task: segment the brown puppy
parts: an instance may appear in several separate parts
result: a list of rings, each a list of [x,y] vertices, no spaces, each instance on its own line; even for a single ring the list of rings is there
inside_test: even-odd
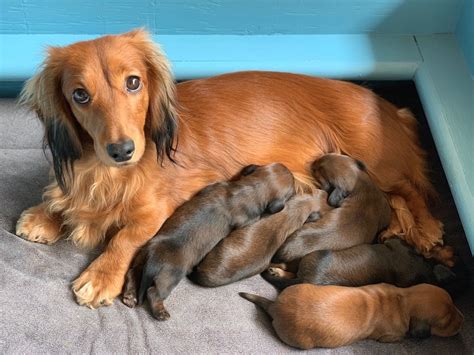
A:
[[[272,214],[282,210],[286,200],[294,194],[294,178],[290,171],[282,164],[272,164],[261,167],[251,165],[242,170],[240,179],[233,181],[216,183],[203,189],[189,201],[184,203],[165,223],[156,236],[141,249],[135,259],[132,268],[128,271],[123,300],[130,308],[137,304],[137,287],[139,287],[138,300],[142,303],[146,292],[154,317],[161,321],[169,318],[169,314],[162,303],[174,288],[211,249],[233,229],[241,227],[256,220],[265,212]]]
[[[228,284],[262,272],[267,268],[274,254],[288,236],[298,229],[306,222],[316,221],[327,210],[331,208],[326,204],[327,192],[318,189],[314,195],[308,194],[295,196],[287,202],[284,209],[280,213],[261,219],[255,223],[234,231],[224,239],[204,258],[191,275],[191,279],[197,283],[204,286],[213,287]]]
[[[371,243],[379,232],[386,228],[389,224],[391,216],[390,206],[385,196],[376,186],[370,178],[363,163],[347,156],[335,154],[327,154],[314,162],[311,167],[313,176],[323,190],[329,193],[328,202],[330,206],[339,207],[328,212],[318,221],[305,224],[302,228],[291,235],[275,255],[274,262],[286,262],[300,258],[309,253],[316,250],[334,250],[343,249],[365,243]]]
[[[401,340],[408,331],[411,336],[422,338],[434,335],[445,337],[454,336],[460,329],[463,322],[463,316],[453,303],[448,293],[442,289],[428,284],[422,284],[406,288],[399,288],[386,284],[379,284],[355,288],[338,286],[317,286],[309,284],[302,284],[289,287],[280,294],[275,303],[262,297],[245,293],[238,293],[243,297],[263,308],[273,319],[272,324],[279,338],[289,345],[303,349],[318,347],[332,348],[347,345],[363,339],[372,339],[383,342],[395,342]]]
[[[398,238],[388,239],[384,244],[364,244],[338,251],[324,250],[312,252],[302,258],[296,275],[277,267],[271,267],[262,276],[276,287],[282,288],[301,283],[309,283],[321,285],[360,286],[379,283],[389,283],[399,287],[406,287],[421,283],[428,283],[442,286],[451,282],[456,276],[450,269],[442,265],[434,265],[417,253],[414,249]]]

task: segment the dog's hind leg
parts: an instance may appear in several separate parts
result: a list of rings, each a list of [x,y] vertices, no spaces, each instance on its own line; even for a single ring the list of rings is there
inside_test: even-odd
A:
[[[164,306],[164,302],[166,299],[181,280],[186,276],[186,272],[184,270],[176,268],[164,266],[154,278],[154,286],[149,287],[147,291],[147,298],[149,302],[153,316],[158,320],[163,321],[169,319],[170,315]]]

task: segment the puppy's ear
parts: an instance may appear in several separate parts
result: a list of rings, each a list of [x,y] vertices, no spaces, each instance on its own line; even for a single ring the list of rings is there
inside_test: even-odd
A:
[[[431,336],[431,327],[428,321],[415,318],[411,318],[410,321],[409,328],[409,332],[408,330],[409,335],[415,338],[427,338]]]
[[[243,176],[247,176],[251,174],[256,171],[256,170],[259,166],[254,164],[246,166],[242,169],[240,175]]]
[[[67,191],[67,180],[71,179],[73,174],[73,164],[75,160],[80,159],[82,152],[82,147],[79,137],[79,126],[62,91],[62,76],[64,61],[63,49],[58,47],[52,47],[48,49],[48,55],[40,72],[27,81],[20,95],[20,104],[25,105],[36,112],[43,124],[45,129],[44,142],[44,148],[49,147],[53,160],[53,165],[57,182],[63,191]]]
[[[129,37],[132,44],[142,53],[147,70],[148,85],[149,105],[147,114],[146,127],[147,134],[155,142],[158,159],[162,162],[165,155],[173,162],[172,152],[176,151],[178,122],[176,102],[176,90],[174,81],[172,76],[169,62],[157,44],[152,41],[149,34],[145,30],[139,29],[123,35]]]
[[[321,215],[319,211],[313,211],[308,217],[305,223],[309,223],[314,222],[320,219],[321,217]]]
[[[349,195],[347,191],[346,191],[341,188],[337,187],[333,189],[328,198],[328,204],[333,207],[339,207],[341,206],[344,199]]]
[[[283,201],[279,199],[276,199],[272,201],[267,205],[266,212],[270,214],[274,214],[279,212],[283,210],[285,206],[285,205]]]

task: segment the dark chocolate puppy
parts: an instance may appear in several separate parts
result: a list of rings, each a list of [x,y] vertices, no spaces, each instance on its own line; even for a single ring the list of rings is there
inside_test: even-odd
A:
[[[272,257],[288,236],[301,227],[304,223],[317,220],[327,210],[332,208],[327,205],[327,193],[322,190],[317,190],[314,195],[307,194],[294,196],[286,203],[285,207],[280,213],[269,216],[243,228],[237,229],[217,244],[194,270],[190,277],[195,282],[204,286],[213,287],[228,284],[260,273],[266,269],[270,263]]]
[[[454,279],[456,275],[447,267],[439,264],[435,265],[420,255],[410,246],[399,239],[395,238],[387,240],[384,244],[364,244],[343,250],[334,251],[326,250],[312,252],[301,259],[296,275],[276,266],[270,268],[261,275],[276,287],[281,288],[300,283],[310,283],[320,285],[360,286],[379,283],[389,283],[399,287],[407,287],[422,283],[434,284],[442,287]]]
[[[156,236],[149,241],[138,253],[127,275],[123,298],[124,303],[131,307],[135,306],[138,300],[142,304],[146,292],[154,317],[160,320],[169,319],[169,314],[165,308],[163,302],[174,288],[213,247],[233,230],[255,221],[265,212],[271,214],[282,210],[286,201],[294,194],[294,178],[290,171],[282,164],[272,164],[264,166],[250,166],[243,169],[239,179],[210,185],[199,192],[190,200],[181,205],[164,224]]]
[[[335,154],[327,154],[314,162],[312,166],[312,174],[323,190],[327,191],[329,195],[328,200],[329,205],[337,207],[325,214],[322,218],[315,222],[306,224],[300,229],[287,238],[285,242],[275,255],[274,262],[286,262],[300,258],[313,251],[320,250],[338,250],[373,241],[377,234],[387,227],[391,218],[391,210],[388,202],[383,192],[379,190],[371,180],[363,163],[347,156]]]

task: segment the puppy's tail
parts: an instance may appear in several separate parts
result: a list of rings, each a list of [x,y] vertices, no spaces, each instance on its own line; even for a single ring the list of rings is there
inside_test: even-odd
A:
[[[273,302],[263,297],[256,295],[243,292],[239,292],[239,295],[244,298],[260,307],[267,313],[271,316],[270,309],[269,309]]]
[[[139,304],[143,304],[145,296],[147,292],[148,288],[150,288],[152,285],[154,281],[154,276],[158,274],[159,268],[156,267],[156,263],[152,263],[148,261],[144,265],[143,269],[142,274],[139,291],[138,294],[138,302]]]
[[[302,283],[302,280],[299,278],[285,278],[273,275],[266,270],[266,271],[262,272],[261,275],[262,277],[276,288],[281,290],[286,288],[290,286]]]

